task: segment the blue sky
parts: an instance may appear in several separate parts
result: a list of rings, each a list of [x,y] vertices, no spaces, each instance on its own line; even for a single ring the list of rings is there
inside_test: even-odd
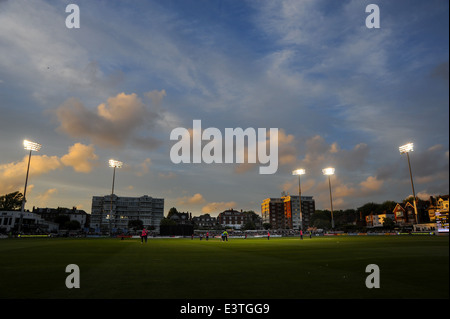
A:
[[[279,196],[282,191],[297,194],[297,180],[290,171],[303,166],[307,173],[302,179],[302,194],[314,196],[317,209],[329,209],[328,184],[320,169],[333,165],[337,172],[332,178],[334,209],[356,208],[368,202],[399,201],[412,194],[406,157],[399,154],[398,147],[408,142],[416,144],[411,159],[416,193],[422,198],[449,193],[448,11],[448,1],[310,1],[31,1],[0,1],[0,193],[23,191],[26,169],[26,153],[20,143],[27,138],[43,144],[41,151],[32,155],[27,207],[75,206],[90,212],[92,195],[107,195],[111,191],[112,171],[107,164],[109,158],[121,159],[125,165],[116,174],[115,193],[119,196],[151,196],[165,198],[166,211],[172,207],[198,215],[209,212],[214,216],[226,208],[259,210],[263,198]],[[173,164],[170,159],[170,132],[177,127],[191,128],[194,119],[201,119],[203,128],[279,128],[279,166],[276,175],[259,175],[258,165],[222,164]],[[381,25],[380,29],[367,29],[365,6],[375,2],[380,8]],[[67,29],[65,6],[74,2],[80,7],[80,29]]]

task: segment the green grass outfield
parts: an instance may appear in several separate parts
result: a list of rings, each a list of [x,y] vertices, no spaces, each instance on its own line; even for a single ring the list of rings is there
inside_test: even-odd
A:
[[[204,240],[194,239],[149,239],[147,244],[142,245],[138,239],[88,239],[38,238],[0,239],[0,298],[107,298],[136,299],[140,298],[163,299],[212,299],[223,298],[244,299],[375,298],[449,298],[449,236],[335,236],[330,237],[296,238],[273,238],[231,239],[227,242],[222,242],[217,239]],[[70,275],[64,271],[69,264],[77,264],[80,269],[80,288],[68,289],[65,284],[66,277]],[[367,289],[365,283],[368,274],[365,270],[368,264],[377,264],[380,270],[380,288]]]

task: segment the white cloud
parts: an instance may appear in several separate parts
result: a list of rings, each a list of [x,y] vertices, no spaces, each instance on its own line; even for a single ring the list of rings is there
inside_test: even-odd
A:
[[[46,205],[46,204],[50,198],[54,195],[58,193],[58,190],[55,188],[50,188],[52,189],[47,189],[44,193],[40,194],[37,195],[36,198],[39,202],[39,204],[41,207]]]
[[[56,156],[40,155],[33,154],[30,163],[29,178],[48,173],[52,171],[63,169],[65,167],[72,167],[74,171],[78,172],[87,173],[91,172],[93,166],[98,158],[92,145],[87,146],[80,143],[77,143],[70,147],[69,148],[68,153],[60,157]],[[18,190],[23,191],[23,185],[25,178],[29,158],[27,154],[20,162],[13,162],[4,164],[0,164],[0,178],[2,182],[0,184],[0,193],[6,193],[13,192]]]
[[[122,147],[129,143],[138,143],[147,147],[153,148],[159,145],[159,142],[150,136],[143,138],[139,135],[139,131],[143,129],[147,131],[151,130],[155,125],[160,116],[159,109],[155,110],[145,105],[139,97],[134,93],[130,94],[120,93],[115,96],[108,98],[106,103],[102,103],[97,106],[96,112],[87,107],[79,100],[75,98],[69,98],[54,111],[60,124],[58,130],[69,135],[71,138],[88,138],[94,143],[104,147]]]
[[[77,172],[90,173],[93,167],[92,161],[96,161],[99,157],[95,154],[95,150],[93,145],[84,145],[80,143],[76,143],[69,148],[69,153],[61,157],[61,162],[66,166],[71,166]]]
[[[150,167],[152,163],[150,158],[146,158],[144,161],[139,164],[138,165],[138,170],[136,173],[137,176],[142,176],[146,174],[150,171]]]
[[[197,193],[190,197],[189,196],[185,196],[177,199],[177,203],[180,205],[191,205],[202,204],[206,202],[202,194],[198,193]]]
[[[202,207],[202,213],[217,213],[217,214],[225,210],[229,209],[236,208],[237,204],[236,202],[232,201],[228,202],[212,202]]]

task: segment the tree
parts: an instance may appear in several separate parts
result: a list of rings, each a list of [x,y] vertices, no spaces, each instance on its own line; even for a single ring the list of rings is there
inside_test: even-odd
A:
[[[333,215],[334,221],[336,226],[340,226],[352,223],[357,219],[357,214],[355,210],[353,209],[346,209],[345,211],[341,210],[334,211]],[[330,219],[331,217],[331,211],[330,214]]]
[[[261,217],[253,211],[251,210],[249,211],[244,211],[243,213],[245,214],[247,221],[245,225],[244,226],[245,229],[257,229],[257,225],[261,225]]]
[[[162,218],[160,222],[160,226],[173,226],[177,225],[176,221],[173,220],[169,218]]]
[[[142,220],[129,220],[128,223],[128,228],[132,228],[134,230],[141,229],[143,228],[143,224]]]
[[[11,193],[1,196],[0,197],[0,210],[9,211],[17,211],[21,209],[22,205],[23,198],[23,194],[18,191]]]
[[[353,209],[345,209],[347,210],[343,211],[344,220],[344,224],[349,224],[355,222],[357,219],[357,215],[358,217],[357,211]]]
[[[391,230],[394,229],[394,228],[396,225],[395,221],[393,219],[386,217],[385,219],[384,217],[383,223],[383,227],[384,227]]]
[[[316,219],[313,223],[313,227],[317,228],[318,229],[330,229],[331,227],[331,222],[329,220],[323,219]]]
[[[76,230],[81,228],[81,224],[77,221],[76,220],[72,220],[72,221],[65,222],[64,224],[64,228],[70,230]]]
[[[244,230],[255,230],[256,228],[256,226],[254,222],[253,221],[249,221],[245,223],[241,229]]]
[[[62,229],[67,229],[67,225],[68,226],[70,221],[70,217],[67,215],[59,215],[55,217],[54,222],[59,224],[59,228]]]
[[[382,212],[387,213],[392,213],[394,209],[397,204],[395,201],[391,201],[389,200],[382,203],[380,208]]]
[[[427,207],[429,203],[429,201],[427,200],[423,200],[419,198],[418,197],[416,202],[417,204],[418,209],[420,207]],[[406,204],[408,202],[413,205],[414,205],[414,198],[413,196],[409,196],[409,197],[403,200],[403,204]]]
[[[314,225],[316,221],[322,221],[329,222],[331,226],[331,212],[327,210],[317,210],[311,215],[310,220],[310,224],[313,225]],[[320,228],[322,227],[318,227],[316,228]]]
[[[364,220],[365,216],[372,214],[370,213],[376,213],[381,211],[381,206],[382,205],[371,202],[372,203],[367,203],[357,209],[357,211],[362,213],[362,217]]]

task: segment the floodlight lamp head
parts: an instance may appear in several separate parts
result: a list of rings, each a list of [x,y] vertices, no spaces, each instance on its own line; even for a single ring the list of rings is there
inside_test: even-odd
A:
[[[123,164],[121,161],[113,160],[115,159],[110,159],[109,162],[109,167],[116,168],[121,168]]]
[[[292,175],[301,175],[305,174],[305,169],[297,169],[293,171],[292,170]]]
[[[326,175],[333,175],[335,171],[335,169],[331,167],[327,167],[329,168],[322,169],[323,174]]]
[[[413,143],[410,143],[403,145],[399,147],[399,150],[400,154],[407,153],[413,151]]]
[[[42,145],[41,144],[26,140],[23,141],[24,149],[32,151],[39,151]]]

